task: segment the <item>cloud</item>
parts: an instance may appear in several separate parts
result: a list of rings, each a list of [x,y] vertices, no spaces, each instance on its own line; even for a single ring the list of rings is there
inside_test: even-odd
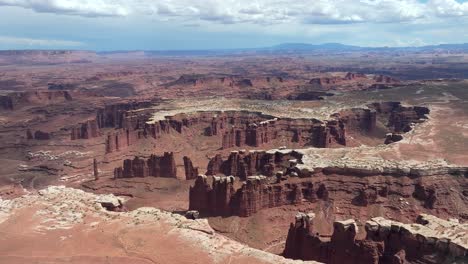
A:
[[[15,6],[33,10],[37,12],[42,12],[89,17],[110,16],[148,16],[162,20],[173,19],[178,19],[186,23],[198,23],[202,22],[224,24],[248,23],[264,25],[293,23],[300,24],[339,24],[362,23],[385,23],[414,21],[425,18],[468,16],[468,3],[461,3],[454,0],[430,0],[425,3],[417,0],[275,0],[157,0],[136,0],[132,1],[124,0],[0,0],[0,6]]]
[[[3,46],[13,45],[16,46],[29,46],[33,47],[35,46],[50,47],[73,47],[84,46],[85,44],[81,42],[64,40],[45,39],[23,38],[7,36],[0,36],[0,45]]]
[[[454,0],[429,0],[428,4],[433,10],[437,16],[444,17],[463,16],[467,16],[468,14],[468,2],[462,3],[458,2]]]
[[[53,13],[69,15],[75,15],[87,17],[116,16],[125,16],[129,14],[127,4],[123,4],[123,1],[113,0],[0,0],[0,6],[15,6],[33,10],[40,13]]]

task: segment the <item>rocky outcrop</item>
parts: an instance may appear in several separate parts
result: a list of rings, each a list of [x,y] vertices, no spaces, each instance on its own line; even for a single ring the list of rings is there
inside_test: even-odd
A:
[[[418,218],[415,224],[405,224],[378,217],[366,222],[365,226],[367,234],[366,240],[383,242],[384,246],[384,252],[381,263],[424,263],[428,264],[445,263],[464,263],[468,255],[468,225],[459,223],[459,221],[454,219],[447,221],[431,215],[421,214]]]
[[[325,92],[317,91],[300,91],[288,95],[287,98],[287,100],[294,100],[307,101],[318,100],[322,100],[327,96],[332,96],[335,94]]]
[[[190,199],[189,206],[189,210],[194,210],[198,211],[203,215],[219,215],[226,216],[231,215],[233,210],[235,210],[232,198],[235,194],[234,183],[234,177],[214,177],[211,185],[208,182],[208,178],[204,175],[198,175],[194,186],[190,188],[189,195]]]
[[[430,111],[428,108],[419,106],[410,107],[402,106],[400,102],[384,102],[380,103],[374,103],[369,105],[369,108],[374,109],[377,113],[380,119],[384,121],[392,133],[404,133],[409,132],[412,128],[411,126],[416,123],[421,123],[425,121]]]
[[[314,214],[309,214],[299,213],[296,217],[296,221],[290,227],[283,255],[287,258],[307,260],[315,260],[320,262],[333,264],[334,263],[367,264],[378,264],[380,258],[383,254],[383,243],[379,242],[364,240],[357,240],[356,236],[358,232],[358,228],[356,222],[352,219],[344,221],[336,221],[334,224],[334,231],[330,241],[323,241],[318,235],[313,232],[313,224]]]
[[[11,96],[0,96],[0,107],[4,110],[13,110],[14,106],[13,99]]]
[[[301,203],[303,198],[303,191],[301,186],[297,184],[278,185],[268,184],[268,179],[263,176],[251,176],[242,184],[240,188],[235,189],[235,179],[233,176],[221,177],[214,176],[211,184],[208,183],[208,177],[203,175],[198,176],[194,186],[190,188],[189,203],[190,210],[196,210],[203,214],[216,216],[220,215],[225,216],[235,215],[245,217],[249,216],[258,211],[264,208],[268,208],[291,204]],[[213,202],[217,203],[213,207]]]
[[[358,73],[348,72],[344,78],[346,80],[350,80],[363,79],[367,79],[367,75],[360,73]]]
[[[250,176],[258,175],[273,176],[278,171],[286,171],[286,169],[290,167],[290,160],[300,160],[301,156],[300,154],[294,151],[286,154],[279,152],[253,151],[242,151],[232,151],[227,159],[223,160],[222,156],[218,154],[209,161],[206,174],[209,175],[213,175],[222,174],[230,176],[230,175],[238,177],[245,181],[249,175]]]
[[[430,215],[423,214],[418,217],[417,224],[404,224],[388,220],[381,217],[374,218],[366,223],[365,228],[368,236],[363,240],[356,240],[357,228],[355,220],[338,221],[334,222],[334,231],[330,241],[326,241],[313,232],[313,222],[314,214],[299,213],[296,217],[296,221],[290,227],[283,255],[288,258],[307,260],[314,260],[326,263],[392,264],[397,263],[423,263],[427,264],[444,263],[463,263],[468,253],[468,243],[466,239],[468,232],[468,225],[461,224],[457,221],[446,221]]]
[[[29,140],[35,139],[36,140],[50,140],[51,138],[51,133],[38,130],[33,133],[32,133],[30,129],[27,129],[26,134],[26,138]]]
[[[399,84],[400,84],[399,80],[393,78],[389,76],[381,75],[376,75],[371,78],[365,74],[348,72],[344,77],[338,76],[333,76],[313,78],[308,83],[323,89],[335,89],[339,90],[340,88],[344,90],[364,90],[381,89],[390,88]]]
[[[322,77],[318,78],[314,78],[309,81],[309,84],[322,86],[329,85],[333,85],[338,83],[343,80],[342,79],[341,77]]]
[[[133,110],[149,105],[145,103],[137,104],[118,104],[110,105],[98,111],[96,121],[91,120],[74,128],[71,133],[71,139],[89,138],[99,135],[103,128],[115,128],[106,134],[106,152],[110,153],[129,146],[140,139],[146,138],[160,139],[169,134],[199,133],[208,137],[217,137],[221,149],[270,146],[287,143],[296,147],[308,147],[325,148],[347,146],[347,134],[350,133],[354,136],[356,132],[375,137],[382,137],[383,142],[385,139],[383,133],[392,133],[398,135],[409,131],[414,123],[419,123],[424,121],[429,110],[423,107],[405,107],[397,102],[374,103],[365,108],[358,108],[342,111],[331,116],[329,120],[280,118],[258,112],[238,111],[217,111],[197,112],[167,116],[160,120],[149,121],[152,112],[138,111]]]
[[[124,178],[143,177],[147,177],[149,176],[154,177],[177,178],[177,171],[175,163],[174,156],[172,152],[165,152],[163,156],[151,155],[147,160],[137,157],[136,156],[133,160],[129,159],[124,160],[123,167],[119,167],[114,169],[114,178]]]
[[[230,206],[223,208],[213,208],[207,205],[201,205],[197,202],[200,198],[210,196],[213,200],[221,199],[215,197],[217,193],[224,193],[224,190],[216,190],[220,186],[227,187],[216,183],[224,177],[214,177],[210,185],[209,177],[204,176],[203,181],[197,180],[190,193],[191,209],[210,215],[227,215],[249,216],[263,209],[293,204],[310,203],[316,203],[322,201],[333,203],[338,207],[356,210],[372,205],[391,208],[388,210],[402,213],[398,211],[403,208],[403,201],[410,203],[417,208],[439,212],[443,215],[450,215],[468,220],[468,215],[464,212],[467,207],[461,206],[465,201],[463,190],[468,187],[463,177],[455,177],[449,174],[438,174],[438,176],[424,176],[410,177],[397,174],[366,174],[350,170],[337,173],[322,169],[306,173],[294,166],[297,161],[291,160],[292,165],[276,172],[275,177],[255,176],[246,176],[246,180],[238,182],[229,184],[231,195],[226,203]],[[240,158],[237,153],[236,158]],[[224,195],[222,199],[227,199]],[[447,214],[443,212],[451,212]]]
[[[403,136],[399,134],[392,133],[388,133],[386,136],[386,138],[384,142],[384,144],[391,144],[402,140],[403,138]]]
[[[399,80],[389,76],[385,75],[375,75],[372,79],[378,83],[383,83],[388,84],[397,83],[401,82]]]
[[[97,123],[99,128],[127,128],[135,129],[139,127],[134,123],[138,123],[139,119],[132,119],[131,110],[135,110],[152,106],[152,102],[148,101],[143,101],[141,102],[134,102],[122,103],[107,105],[102,109],[99,109],[96,116]]]
[[[70,92],[66,91],[62,91],[56,90],[57,91],[40,90],[35,91],[13,92],[6,95],[0,96],[0,107],[5,110],[13,110],[18,107],[33,105],[44,105],[56,103],[61,103],[73,100]]]
[[[94,118],[93,120],[88,120],[85,122],[71,129],[71,140],[84,139],[88,139],[98,137],[101,135],[99,127],[97,122]]]
[[[99,180],[99,173],[97,160],[94,157],[93,162],[93,172],[94,178],[95,180]]]
[[[194,167],[192,162],[190,158],[186,156],[183,157],[185,173],[186,180],[188,180],[195,179],[198,175],[198,167]]]
[[[117,151],[119,151],[128,147],[144,136],[138,131],[127,129],[118,129],[108,133],[106,137],[105,142],[106,153],[111,153]]]
[[[96,202],[102,206],[104,208],[109,211],[117,212],[121,212],[126,211],[126,208],[124,207],[123,200],[113,195],[101,195],[96,198]]]
[[[349,132],[349,130],[367,133],[372,133],[376,129],[377,125],[377,112],[373,110],[369,109],[353,108],[355,109],[346,110],[341,112],[334,115],[334,117],[341,121],[343,127],[345,127]],[[344,135],[341,137],[344,138]]]
[[[235,75],[220,76],[212,75],[182,75],[175,81],[166,84],[167,87],[178,86],[191,86],[195,87],[206,86],[213,86],[231,88],[259,87],[264,87],[271,83],[281,83],[285,80],[280,76],[269,76],[251,77]]]
[[[220,138],[221,148],[226,149],[237,147],[243,147],[247,146],[256,147],[284,140],[306,146],[323,147],[328,147],[335,144],[342,145],[346,144],[345,135],[345,129],[342,123],[338,120],[321,121],[314,119],[279,119],[272,116],[262,114],[258,112],[228,111],[224,112],[200,112],[189,115],[183,114],[168,117],[153,124],[146,124],[144,130],[144,135],[148,135],[154,138],[158,138],[162,135],[171,133],[174,130],[179,133],[184,133],[184,128],[189,128],[195,125],[207,124],[203,131],[204,136],[216,136]]]

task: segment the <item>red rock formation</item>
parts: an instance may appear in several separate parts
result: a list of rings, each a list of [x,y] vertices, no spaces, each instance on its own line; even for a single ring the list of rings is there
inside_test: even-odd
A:
[[[430,111],[428,108],[424,107],[414,106],[416,107],[408,107],[402,106],[400,102],[384,102],[382,103],[374,103],[369,105],[369,108],[374,109],[377,113],[379,117],[387,122],[387,127],[394,133],[398,133],[407,132],[411,130],[411,125],[414,123],[420,123],[425,121]]]
[[[111,105],[99,111],[96,121],[97,127],[94,121],[90,121],[73,129],[71,135],[72,139],[91,137],[99,134],[99,129],[109,127],[116,128],[116,130],[107,134],[106,143],[106,152],[110,153],[131,145],[136,141],[142,138],[150,138],[159,139],[168,134],[175,133],[184,134],[196,127],[204,136],[213,137],[218,137],[222,149],[249,147],[258,147],[278,144],[280,142],[288,142],[302,146],[309,146],[323,148],[347,145],[347,132],[356,132],[373,133],[378,124],[386,124],[388,128],[380,128],[378,132],[387,129],[393,133],[400,133],[410,131],[412,123],[423,122],[429,109],[422,107],[404,107],[397,103],[389,102],[369,105],[369,109],[351,109],[332,115],[329,120],[278,118],[257,112],[236,111],[216,112],[199,112],[188,114],[178,114],[150,124],[146,123],[150,116],[143,111],[132,111],[141,106],[131,104]]]
[[[272,153],[264,151],[253,151],[249,152],[243,151],[232,151],[227,160],[222,159],[221,155],[217,155],[210,160],[208,165],[206,175],[212,175],[223,174],[229,176],[235,176],[241,178],[242,180],[246,180],[248,176],[260,175],[273,176],[276,170],[284,171],[290,166],[290,160],[295,159],[301,159],[301,154],[294,152],[284,154],[280,152]]]
[[[367,76],[364,74],[360,73],[356,73],[348,72],[344,78],[346,80],[350,80],[363,79],[367,79]]]
[[[365,240],[356,240],[357,226],[355,220],[338,221],[334,223],[334,231],[330,241],[320,238],[318,232],[316,235],[312,230],[314,214],[307,214],[299,213],[296,217],[296,221],[290,227],[283,255],[288,258],[307,260],[314,260],[326,263],[348,263],[371,264],[420,263],[428,264],[447,263],[465,263],[468,252],[467,242],[459,238],[467,235],[468,231],[466,225],[462,225],[457,221],[446,221],[430,215],[422,214],[418,217],[416,224],[404,224],[377,217],[366,222],[365,227],[367,235]]]
[[[130,128],[135,129],[136,123],[138,123],[138,119],[136,120],[128,118],[130,114],[129,111],[149,107],[153,104],[149,101],[144,101],[142,102],[137,102],[121,103],[117,104],[107,105],[102,109],[98,110],[96,119],[98,124],[98,128]]]
[[[339,77],[323,77],[319,78],[315,78],[311,79],[309,83],[321,86],[328,85],[333,85],[341,81],[341,78]]]
[[[373,78],[376,82],[380,83],[384,83],[388,84],[393,83],[399,83],[400,81],[392,77],[384,75],[377,75]]]
[[[27,128],[26,134],[26,138],[29,140],[35,139],[36,140],[50,140],[51,138],[51,134],[47,132],[45,132],[38,130],[34,132],[34,135],[29,128],[28,130]]]
[[[377,118],[377,112],[373,110],[368,109],[364,109],[354,108],[355,109],[346,110],[334,115],[337,118],[342,122],[341,126],[346,127],[346,129],[351,130],[369,133],[373,132],[376,128]]]
[[[290,226],[285,248],[283,255],[287,258],[306,260],[313,260],[326,263],[335,264],[341,263],[358,264],[378,264],[380,258],[383,254],[383,243],[379,242],[364,240],[356,240],[356,236],[358,229],[356,222],[354,220],[338,221],[334,223],[334,231],[330,241],[322,241],[320,237],[313,233],[312,226],[312,221],[315,215],[299,213],[296,217],[296,222]]]
[[[32,133],[30,129],[27,129],[26,134],[26,138],[29,140],[34,139],[34,135]]]
[[[99,173],[97,161],[94,157],[93,162],[93,173],[95,180],[99,180]]]
[[[51,137],[50,133],[46,132],[45,132],[38,130],[39,131],[35,131],[34,135],[34,139],[39,140],[50,140],[51,138]]]
[[[126,148],[131,145],[143,136],[139,131],[127,129],[119,129],[121,130],[116,130],[113,132],[109,132],[107,135],[105,143],[106,153],[111,153]]]
[[[175,81],[166,84],[167,87],[178,86],[191,86],[195,87],[206,86],[214,86],[230,88],[263,87],[274,82],[281,83],[285,80],[279,76],[254,77],[234,76],[222,76],[188,75],[182,75]]]
[[[456,220],[446,221],[431,215],[422,214],[417,217],[416,224],[410,225],[392,221],[379,217],[374,218],[366,222],[365,226],[367,234],[366,240],[373,241],[377,241],[384,244],[384,256],[381,263],[424,263],[428,264],[445,263],[466,263],[466,257],[468,253],[468,248],[466,242],[462,237],[466,237],[468,233],[466,225],[462,225]]]
[[[12,97],[10,96],[0,96],[0,105],[3,110],[13,110],[14,106]]]
[[[329,201],[336,204],[341,208],[353,208],[357,210],[361,207],[376,204],[381,206],[398,207],[400,203],[394,204],[401,198],[410,200],[416,206],[424,207],[430,210],[435,210],[444,208],[443,211],[449,210],[450,214],[468,220],[468,214],[464,213],[460,205],[465,198],[462,190],[468,187],[462,177],[455,177],[451,175],[468,175],[468,169],[462,168],[457,172],[453,170],[431,172],[397,171],[380,172],[371,170],[347,168],[346,169],[330,168],[316,169],[313,173],[293,166],[279,166],[280,163],[273,163],[277,170],[278,177],[266,177],[262,176],[246,177],[247,179],[241,186],[233,185],[235,191],[230,199],[229,208],[223,208],[220,212],[241,216],[248,216],[262,209],[291,204],[308,203],[314,203],[320,200]],[[227,161],[220,162],[219,158],[212,160],[211,172],[216,169],[221,170],[232,170],[227,175],[241,176],[245,178],[244,174],[249,175],[249,169],[265,169],[248,163],[255,160],[252,164],[261,163],[263,158],[254,158],[250,155],[244,155],[233,153]],[[207,185],[205,179],[204,186],[198,186],[198,180],[190,194],[190,203],[209,192],[217,193],[216,184]],[[199,208],[194,205],[190,208],[211,215],[220,215],[214,208],[204,212],[204,205]],[[272,155],[267,152],[266,157],[272,160]],[[271,163],[266,161],[264,166],[270,167]],[[451,187],[459,191],[449,191]],[[282,158],[273,156],[273,160]],[[214,162],[218,167],[214,169]],[[286,154],[284,158],[290,158]]]
[[[172,152],[165,152],[163,156],[152,155],[146,160],[136,157],[133,160],[129,159],[124,160],[123,167],[116,168],[114,171],[114,178],[121,178],[144,177],[150,176],[154,177],[177,178],[177,171],[175,163],[174,156]]]
[[[389,144],[397,142],[402,140],[403,138],[403,136],[399,134],[392,133],[388,133],[386,136],[386,138],[384,142],[384,144]]]
[[[37,91],[13,92],[6,95],[0,96],[0,106],[5,110],[12,110],[18,107],[30,105],[41,105],[55,103],[59,103],[73,100],[70,92],[66,91],[55,91],[39,90]]]
[[[203,215],[212,215],[215,211],[217,215],[227,216],[232,214],[233,207],[232,202],[232,198],[235,194],[235,190],[233,186],[234,182],[234,177],[214,177],[211,186],[208,182],[207,176],[202,175],[198,175],[194,186],[190,188],[189,195],[190,197],[189,210],[194,210],[198,211]]]
[[[198,167],[194,167],[189,157],[185,156],[183,157],[185,172],[186,180],[188,180],[195,179],[198,175]]]
[[[84,123],[80,124],[77,126],[72,128],[71,133],[71,140],[84,139],[94,138],[100,136],[100,131],[96,120],[94,119],[92,120],[88,120]]]

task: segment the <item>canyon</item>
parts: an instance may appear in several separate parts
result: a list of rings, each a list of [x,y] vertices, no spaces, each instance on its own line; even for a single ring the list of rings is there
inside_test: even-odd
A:
[[[400,56],[373,53],[324,55],[290,54],[279,56],[271,54],[245,54],[237,56],[185,57],[158,56],[149,52],[119,53],[102,53],[71,51],[0,52],[0,139],[0,229],[9,243],[0,243],[0,262],[17,263],[44,261],[50,263],[327,263],[462,263],[466,260],[468,208],[468,113],[467,80],[451,78],[463,75],[458,54],[438,54],[437,60],[423,53],[410,53]]]

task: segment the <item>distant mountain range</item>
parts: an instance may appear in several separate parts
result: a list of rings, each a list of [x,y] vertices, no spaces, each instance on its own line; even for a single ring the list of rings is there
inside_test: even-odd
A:
[[[460,44],[447,44],[433,45],[414,47],[365,47],[348,45],[337,43],[329,43],[314,45],[315,44],[297,43],[286,43],[274,46],[266,49],[276,50],[303,51],[374,51],[385,51],[383,50],[392,51],[419,51],[442,50],[447,50],[468,51],[468,43]]]
[[[144,51],[145,55],[150,56],[209,56],[249,54],[287,54],[296,53],[301,54],[316,53],[368,52],[428,52],[443,51],[464,52],[468,52],[468,43],[462,44],[448,44],[434,45],[415,47],[365,47],[341,44],[339,43],[312,44],[302,43],[284,43],[271,47],[235,49],[222,49],[200,50],[176,50]],[[129,51],[122,51],[120,52],[100,52],[101,55],[120,53]]]
[[[7,57],[11,58],[28,57],[71,57],[77,54],[83,57],[87,57],[82,53],[86,53],[90,56],[117,58],[151,57],[156,56],[225,56],[248,55],[260,55],[303,54],[322,54],[326,53],[331,54],[342,53],[365,52],[378,52],[383,53],[406,52],[468,52],[468,43],[460,44],[448,44],[432,45],[416,47],[364,47],[334,43],[317,44],[297,43],[284,43],[275,46],[260,48],[221,49],[193,50],[137,50],[107,51],[103,52],[85,51],[51,50],[12,50],[0,51],[0,58]]]

